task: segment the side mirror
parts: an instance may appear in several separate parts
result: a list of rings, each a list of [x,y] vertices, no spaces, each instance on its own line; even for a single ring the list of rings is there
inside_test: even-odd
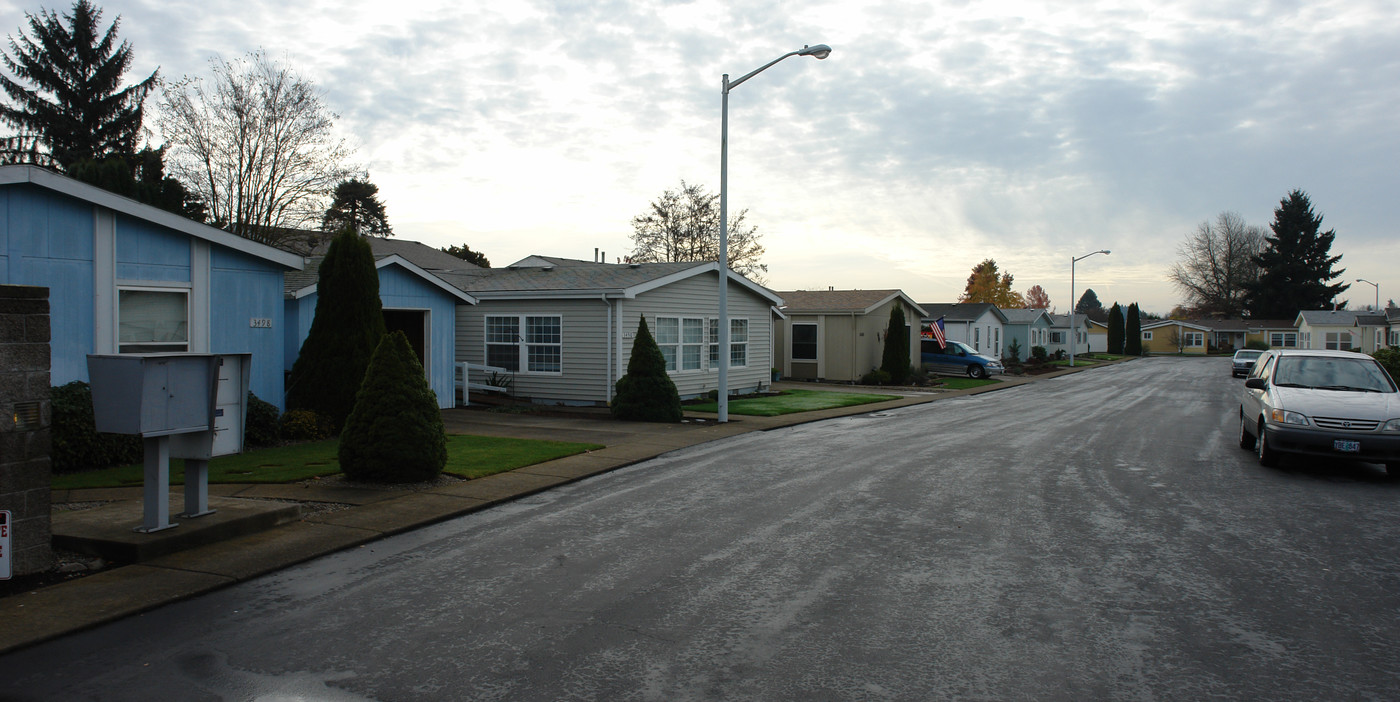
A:
[[[1264,390],[1268,388],[1267,380],[1261,377],[1252,377],[1245,380],[1245,387],[1249,389],[1260,390]]]

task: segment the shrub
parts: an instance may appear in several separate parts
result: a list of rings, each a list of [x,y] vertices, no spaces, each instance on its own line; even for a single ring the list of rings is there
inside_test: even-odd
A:
[[[1245,349],[1258,350],[1262,351],[1269,350],[1270,347],[1268,343],[1262,340],[1256,339],[1250,340],[1245,344]]]
[[[312,410],[296,409],[287,412],[282,416],[279,425],[281,438],[290,441],[315,441],[325,439],[332,435],[332,428],[329,421],[322,417]]]
[[[860,380],[861,384],[868,385],[887,385],[891,383],[892,379],[890,374],[882,368],[876,368],[864,375]]]
[[[403,332],[396,331],[384,336],[375,350],[352,409],[341,433],[338,455],[342,471],[350,479],[378,482],[420,482],[433,479],[440,474],[447,460],[446,435],[436,396],[427,383],[424,370]]]
[[[1400,348],[1392,347],[1378,350],[1371,355],[1386,369],[1393,379],[1400,379]]]
[[[276,445],[280,440],[279,419],[279,412],[275,405],[262,400],[250,391],[248,397],[247,413],[245,421],[245,445],[251,447],[263,447]]]
[[[1002,360],[1019,363],[1020,359],[1021,347],[1018,339],[1013,339],[1007,349],[1007,356]]]
[[[1043,363],[1048,360],[1048,353],[1046,347],[1037,345],[1031,348],[1031,359],[1037,362]]]
[[[105,468],[109,466],[141,462],[143,455],[142,439],[138,436],[96,432],[91,390],[87,383],[75,381],[51,389],[51,466],[54,473],[68,473]]]
[[[892,308],[885,335],[881,369],[894,381],[903,382],[907,379],[911,365],[910,352],[909,328],[906,324],[902,306],[897,302]]]
[[[628,365],[627,373],[616,382],[614,396],[610,406],[611,415],[618,419],[638,421],[665,422],[681,422],[682,412],[678,391],[666,372],[665,359],[651,334],[643,315],[639,324]]]

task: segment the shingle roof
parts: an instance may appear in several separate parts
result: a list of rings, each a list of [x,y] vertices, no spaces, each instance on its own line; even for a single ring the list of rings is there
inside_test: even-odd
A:
[[[1008,324],[1030,324],[1034,322],[1043,315],[1048,316],[1045,310],[1041,309],[1006,309],[1001,312],[1006,318]]]
[[[707,262],[652,263],[636,264],[609,264],[534,256],[535,259],[548,260],[556,265],[549,267],[529,267],[462,270],[440,273],[441,277],[466,291],[476,293],[520,291],[617,291],[654,281],[670,275],[714,264]]]
[[[865,312],[893,297],[901,295],[901,291],[897,289],[886,289],[882,290],[853,290],[781,291],[777,293],[784,301],[783,311],[788,314],[794,314],[824,312]]]
[[[1354,326],[1356,322],[1356,313],[1348,310],[1304,310],[1299,313],[1309,325],[1316,326],[1320,325],[1337,326]]]
[[[1001,310],[990,303],[918,303],[926,312],[924,319],[936,319],[942,316],[946,321],[965,322],[974,321],[990,310],[1003,317]]]

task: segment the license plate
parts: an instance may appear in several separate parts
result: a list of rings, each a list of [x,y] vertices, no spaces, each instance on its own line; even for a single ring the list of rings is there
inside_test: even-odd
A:
[[[1334,450],[1341,452],[1359,452],[1361,448],[1359,441],[1351,440],[1334,440]]]

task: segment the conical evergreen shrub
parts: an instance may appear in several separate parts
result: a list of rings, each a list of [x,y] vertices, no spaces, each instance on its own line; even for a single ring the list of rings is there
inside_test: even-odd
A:
[[[332,242],[319,268],[316,309],[312,325],[292,369],[287,390],[288,409],[309,409],[329,420],[335,432],[340,430],[353,406],[371,357],[385,332],[377,271],[370,245],[351,229],[345,229]]]
[[[680,422],[682,417],[681,405],[677,389],[667,374],[664,357],[651,334],[643,315],[640,321],[628,365],[627,373],[616,382],[614,397],[611,404],[611,412],[614,418],[637,421],[666,422]]]
[[[397,331],[385,336],[375,351],[341,435],[339,450],[341,469],[347,478],[373,482],[419,482],[432,479],[440,474],[447,458],[445,431],[435,394],[429,387],[423,369],[403,332]]]
[[[911,362],[909,348],[910,344],[909,331],[901,305],[896,303],[891,312],[884,342],[881,370],[889,374],[892,384],[903,384],[908,380]]]
[[[1139,356],[1144,355],[1144,351],[1141,327],[1140,311],[1137,303],[1132,303],[1128,308],[1125,326],[1125,354],[1131,356]]]

